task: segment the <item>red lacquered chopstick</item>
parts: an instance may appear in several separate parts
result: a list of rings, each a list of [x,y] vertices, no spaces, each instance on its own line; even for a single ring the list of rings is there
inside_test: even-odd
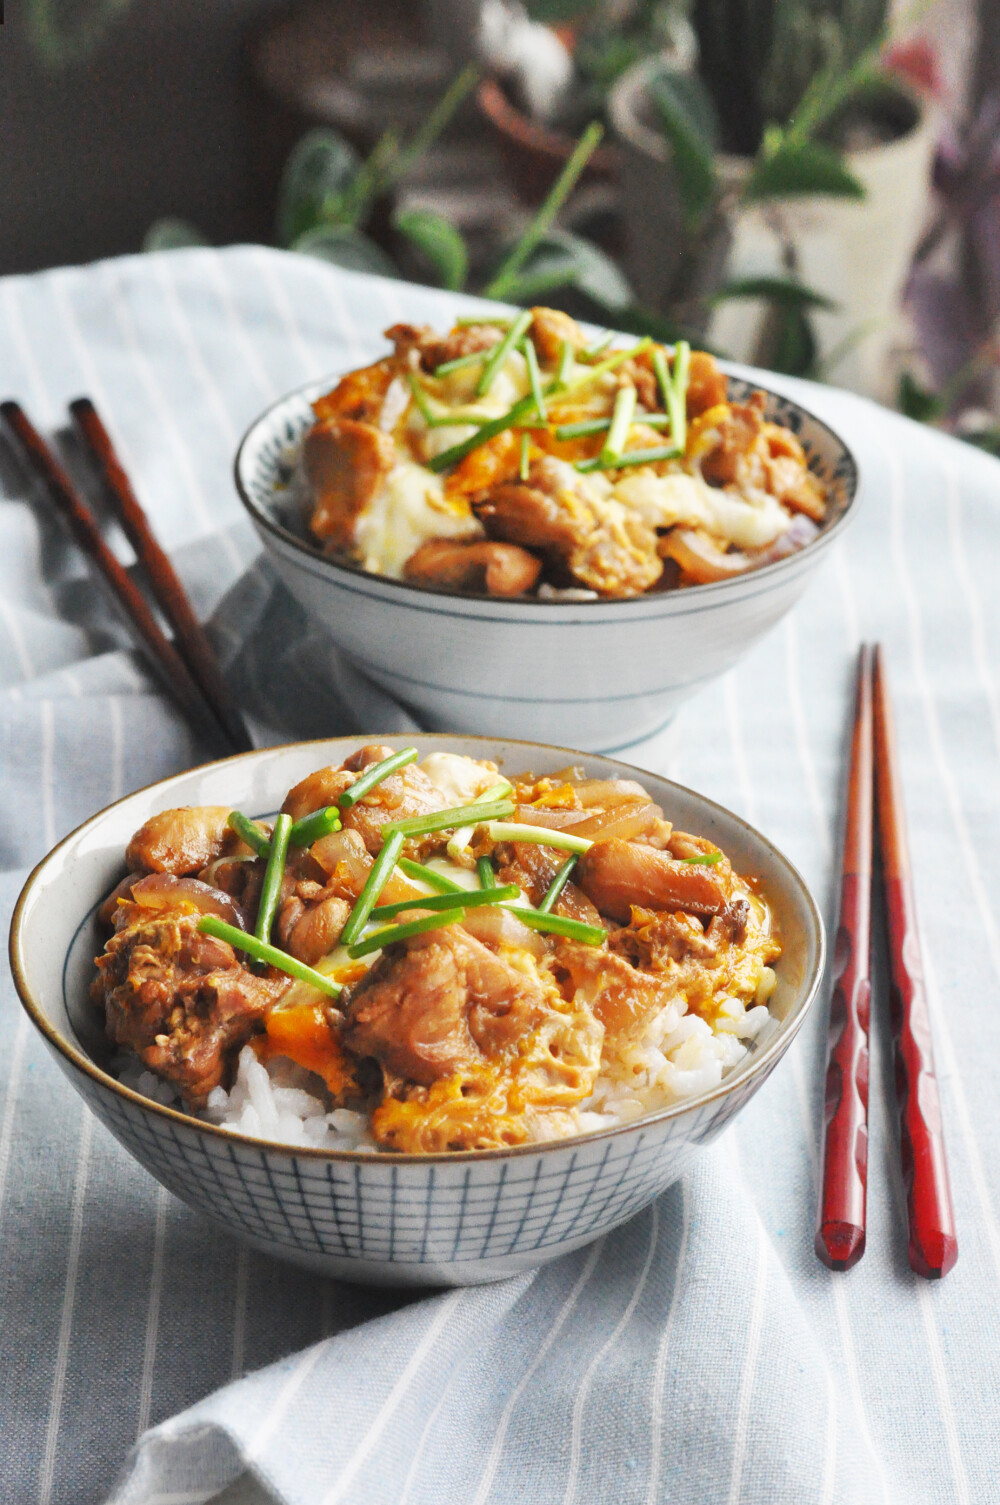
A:
[[[825,1094],[825,1132],[821,1195],[815,1246],[819,1258],[831,1269],[844,1272],[858,1262],[865,1249],[868,1129],[870,982],[870,926],[873,810],[872,651],[866,644],[859,657],[843,852],[840,913],[834,957],[835,988],[830,1003],[830,1038]]]
[[[927,1278],[941,1278],[955,1265],[958,1249],[943,1135],[938,1086],[934,1070],[930,1024],[925,993],[900,776],[896,752],[892,714],[882,650],[877,645],[874,660],[874,739],[878,817],[889,943],[891,982],[890,1004],[896,1065],[895,1075],[903,1176],[906,1189],[909,1226],[909,1262],[916,1273]]]
[[[81,397],[68,405],[84,443],[96,463],[117,516],[145,572],[152,593],[174,633],[174,643],[237,751],[252,750],[252,740],[238,707],[226,683],[209,640],[166,553],[157,541],[101,418],[90,399]]]
[[[162,631],[140,591],[105,542],[90,512],[79,496],[69,476],[17,402],[9,400],[0,404],[0,416],[17,442],[32,471],[44,482],[49,496],[82,552],[91,560],[113,592],[154,668],[158,670],[166,685],[197,729],[217,746],[222,732],[181,657]]]

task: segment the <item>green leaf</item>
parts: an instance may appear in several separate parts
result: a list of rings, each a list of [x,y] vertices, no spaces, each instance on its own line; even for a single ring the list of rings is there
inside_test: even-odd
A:
[[[918,383],[909,371],[904,371],[900,376],[898,390],[898,407],[903,414],[919,422],[930,423],[942,416],[942,405],[938,396]]]
[[[532,20],[549,25],[567,23],[583,19],[588,13],[596,8],[597,0],[527,0],[524,7]]]
[[[802,308],[777,305],[766,362],[770,369],[783,374],[807,377],[814,375],[817,360],[818,348],[808,317]]]
[[[375,242],[352,226],[329,224],[310,230],[296,239],[289,249],[312,256],[351,270],[395,278],[399,273],[390,258]]]
[[[308,231],[323,223],[336,221],[338,208],[361,166],[361,160],[352,146],[333,129],[317,128],[304,135],[292,150],[284,169],[278,194],[277,237],[280,244],[290,246]]]
[[[789,308],[804,310],[811,309],[835,310],[839,305],[824,295],[792,279],[773,276],[751,276],[730,281],[715,291],[709,301],[714,304],[745,299],[759,299]]]
[[[813,140],[792,138],[776,127],[769,127],[743,194],[744,201],[754,201],[770,198],[822,194],[859,199],[865,198],[865,187],[844,165],[840,157],[834,150]]]
[[[451,222],[436,212],[426,209],[413,209],[406,211],[397,211],[393,218],[393,226],[432,266],[441,286],[451,291],[459,291],[464,287],[468,272],[468,250],[462,234]]]
[[[615,263],[593,243],[568,231],[551,229],[538,241],[526,260],[506,287],[505,296],[515,303],[527,304],[559,288],[574,287],[605,309],[613,313],[631,306],[633,293],[626,279]]]
[[[143,242],[143,251],[151,252],[201,246],[210,244],[197,228],[185,220],[174,217],[164,217],[155,221],[148,230]]]
[[[712,202],[717,190],[715,154],[719,131],[715,107],[705,87],[696,76],[669,72],[663,72],[651,82],[650,89],[663,131],[671,147],[672,159],[685,216],[689,229],[695,228]]]

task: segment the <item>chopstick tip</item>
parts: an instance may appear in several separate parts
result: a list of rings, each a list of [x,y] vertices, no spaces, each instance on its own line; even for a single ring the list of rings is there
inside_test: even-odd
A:
[[[943,1231],[937,1231],[925,1240],[924,1248],[920,1246],[915,1239],[911,1238],[908,1251],[910,1264],[915,1273],[928,1280],[942,1279],[955,1265],[958,1255],[957,1240],[954,1235]]]
[[[866,1238],[865,1228],[839,1221],[831,1221],[820,1226],[816,1233],[815,1248],[818,1257],[827,1268],[837,1272],[845,1272],[859,1262],[865,1250]]]

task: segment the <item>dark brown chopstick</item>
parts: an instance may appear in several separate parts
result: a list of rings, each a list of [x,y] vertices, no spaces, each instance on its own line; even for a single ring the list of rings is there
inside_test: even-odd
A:
[[[874,745],[881,858],[889,943],[891,982],[890,1003],[895,1055],[895,1074],[902,1165],[909,1222],[909,1261],[915,1272],[926,1278],[941,1278],[955,1265],[958,1250],[942,1127],[939,1093],[934,1069],[930,1023],[924,986],[910,860],[892,714],[882,649],[876,645],[874,660]]]
[[[31,471],[45,483],[46,491],[82,552],[89,558],[109,586],[146,651],[146,655],[196,729],[217,747],[224,733],[185,664],[160,627],[137,586],[105,542],[89,510],[79,496],[66,471],[18,404],[10,399],[0,404],[0,416],[18,445]]]
[[[873,801],[872,652],[866,644],[859,657],[842,865],[840,915],[834,954],[835,988],[830,1003],[829,1048],[825,1097],[826,1122],[820,1204],[815,1246],[819,1258],[831,1269],[845,1271],[859,1261],[865,1249],[868,1134],[870,979],[870,933]]]
[[[254,745],[235,700],[224,679],[210,642],[195,613],[170,561],[153,534],[147,518],[115,450],[110,435],[90,398],[79,398],[68,406],[83,442],[98,469],[114,511],[134,549],[156,600],[173,631],[175,646],[198,683],[215,716],[237,751],[251,750]]]

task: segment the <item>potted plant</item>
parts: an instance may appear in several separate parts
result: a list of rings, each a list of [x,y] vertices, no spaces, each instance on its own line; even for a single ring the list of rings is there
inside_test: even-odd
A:
[[[623,203],[628,216],[626,269],[642,301],[707,325],[713,342],[742,357],[816,375],[838,363],[838,380],[873,395],[889,396],[885,357],[894,335],[892,323],[925,213],[937,123],[929,96],[885,67],[885,0],[847,7],[845,0],[774,7],[747,0],[694,0],[693,21],[702,52],[697,80],[680,80],[664,60],[645,60],[619,79],[608,107],[623,150]]]
[[[608,95],[616,80],[640,58],[663,52],[680,71],[693,68],[696,49],[691,28],[672,0],[524,0],[484,0],[480,7],[478,54],[490,73],[479,86],[478,105],[495,131],[512,183],[528,203],[540,203],[569,159],[581,130],[591,120],[604,118]],[[617,147],[608,142],[593,155],[587,171],[589,179],[615,182],[620,168]]]

